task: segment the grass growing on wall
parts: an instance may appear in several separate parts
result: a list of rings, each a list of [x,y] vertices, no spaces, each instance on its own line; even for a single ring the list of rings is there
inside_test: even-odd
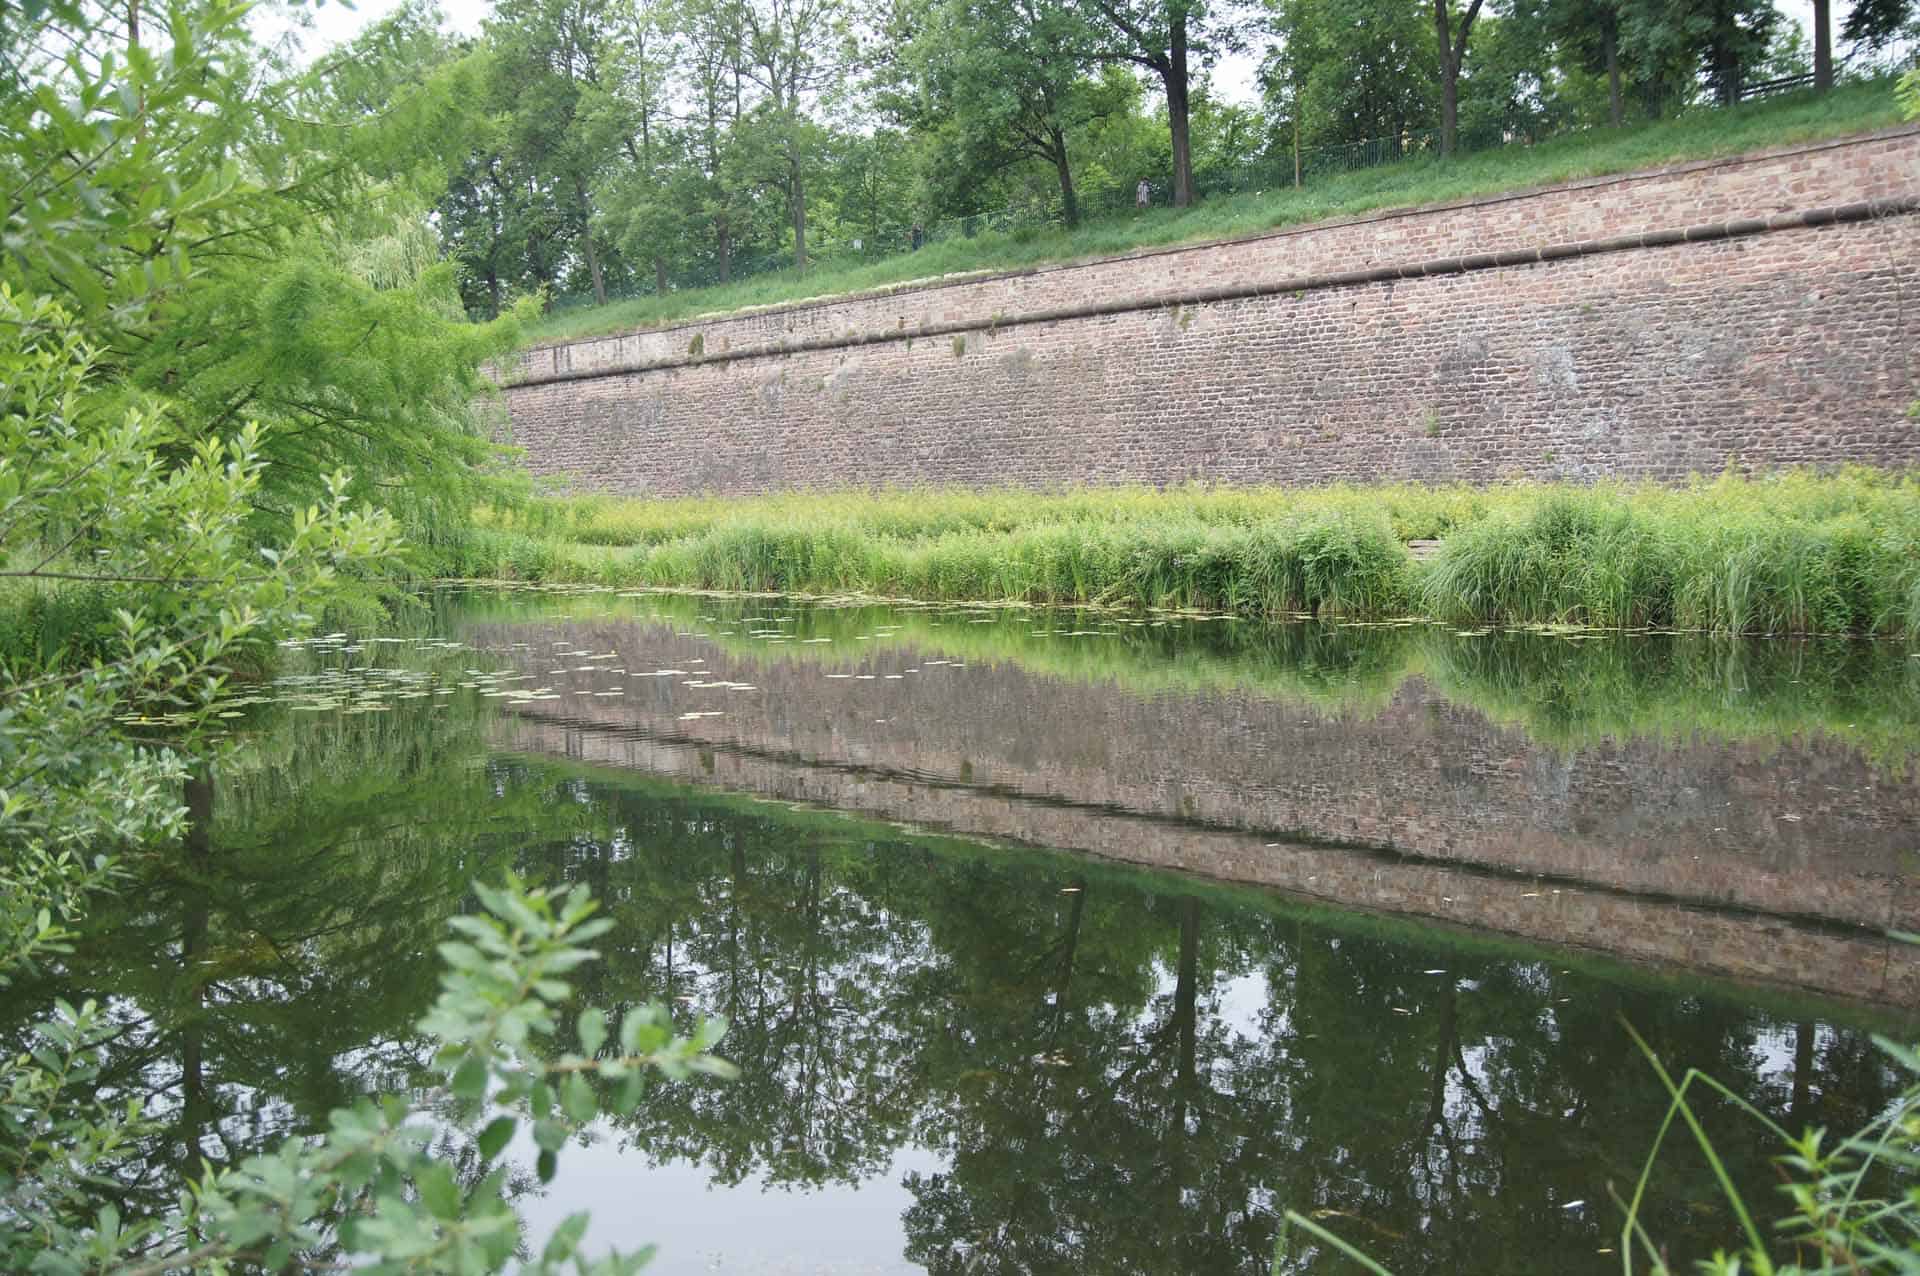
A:
[[[1161,209],[1086,225],[1079,229],[992,233],[928,246],[921,251],[862,264],[767,274],[734,283],[558,312],[527,328],[534,342],[555,342],[667,324],[696,315],[850,293],[958,273],[997,270],[1116,254],[1139,248],[1235,236],[1336,217],[1454,200],[1869,130],[1897,123],[1900,116],[1888,81],[1845,85],[1824,96],[1803,94],[1726,109],[1704,110],[1678,119],[1631,128],[1590,130],[1529,146],[1511,146],[1443,161],[1431,155],[1325,178],[1302,190],[1287,187],[1214,199],[1189,209]]]
[[[1854,468],[1832,476],[1793,473],[1757,479],[1726,476],[1676,489],[1644,485],[1523,484],[1494,488],[1396,486],[1307,489],[1083,489],[1058,492],[932,490],[798,494],[735,500],[569,501],[491,519],[444,557],[445,575],[738,590],[1172,608],[1270,615],[1306,612],[1354,617],[1418,615],[1472,624],[1544,623],[1738,633],[1920,634],[1920,479]],[[1443,543],[1433,559],[1415,563],[1403,542],[1434,537]]]

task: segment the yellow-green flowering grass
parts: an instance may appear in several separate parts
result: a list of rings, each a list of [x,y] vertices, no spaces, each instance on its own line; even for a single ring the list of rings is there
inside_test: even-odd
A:
[[[485,517],[440,563],[446,575],[758,591],[1221,610],[1253,615],[1421,616],[1469,623],[1546,623],[1747,633],[1912,635],[1920,631],[1920,477],[1856,469],[1823,476],[1800,471],[1755,479],[1727,476],[1675,488],[1636,484],[1282,488],[1085,488],[1046,493],[941,489],[796,493],[759,498],[632,501],[578,498]],[[1405,542],[1438,538],[1438,553],[1416,563]]]

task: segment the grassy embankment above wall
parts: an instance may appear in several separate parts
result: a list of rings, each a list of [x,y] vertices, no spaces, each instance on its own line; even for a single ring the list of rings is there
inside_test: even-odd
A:
[[[864,291],[960,273],[1002,270],[1118,254],[1141,248],[1248,235],[1275,228],[1387,209],[1444,202],[1871,130],[1900,121],[1890,81],[1871,81],[1842,87],[1826,96],[1802,94],[1725,109],[1703,109],[1674,120],[1629,128],[1589,130],[1528,146],[1514,145],[1442,161],[1430,154],[1326,178],[1300,190],[1290,187],[1218,198],[1189,209],[1166,208],[1085,225],[1078,230],[1040,229],[992,233],[931,245],[919,252],[849,265],[822,264],[803,276],[787,270],[722,285],[557,312],[527,329],[531,342],[548,343],[663,325],[699,315]]]
[[[1751,480],[1728,476],[1687,486],[1523,484],[1493,488],[1399,486],[1308,489],[1083,489],[1047,494],[1011,490],[802,493],[739,500],[565,501],[489,518],[442,555],[443,575],[778,592],[1187,609],[1270,616],[1306,613],[1363,618],[1413,616],[1475,624],[1548,624],[1780,634],[1920,635],[1920,478],[1855,469],[1831,476],[1794,473]],[[1440,539],[1438,553],[1417,562],[1406,541]]]

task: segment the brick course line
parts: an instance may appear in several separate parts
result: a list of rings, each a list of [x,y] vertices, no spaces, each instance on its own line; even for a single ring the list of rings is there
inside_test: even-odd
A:
[[[1462,274],[1679,245],[1710,243],[1777,232],[1871,221],[1920,212],[1920,197],[1907,196],[1854,202],[1762,218],[1751,218],[1524,249],[1497,251],[1243,285],[1230,285],[1075,306],[1056,307],[1017,314],[932,323],[909,330],[880,331],[789,341],[669,359],[615,363],[529,376],[504,383],[505,390],[689,367],[725,364],[789,354],[820,352],[1108,316],[1337,289],[1384,282]]]
[[[1718,172],[1870,145],[1894,139],[1920,138],[1920,124],[1902,124],[1870,133],[1676,163],[1665,167],[1591,177],[1444,202],[1377,210],[1353,215],[1279,227],[1262,232],[1167,245],[1157,245],[1088,260],[1037,264],[1009,269],[966,272],[953,277],[916,280],[849,293],[700,315],[655,328],[641,328],[589,338],[540,343],[528,348],[529,353],[552,350],[589,341],[614,340],[622,336],[661,335],[697,329],[732,320],[773,318],[835,308],[852,302],[899,300],[919,293],[1102,268],[1113,264],[1213,251],[1320,233],[1328,230],[1388,223],[1459,211],[1493,208],[1561,193],[1602,191],[1695,174]]]

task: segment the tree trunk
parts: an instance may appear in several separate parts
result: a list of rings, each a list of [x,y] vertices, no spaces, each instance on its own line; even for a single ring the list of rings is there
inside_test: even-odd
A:
[[[664,295],[668,290],[668,281],[666,264],[663,256],[655,255],[654,262],[656,281],[656,291],[658,295]]]
[[[1803,1133],[1810,1126],[1813,1118],[1811,1099],[1811,1077],[1814,1061],[1815,1026],[1810,1022],[1797,1023],[1795,1030],[1795,1051],[1791,1105],[1788,1118],[1788,1133],[1793,1134]]]
[[[1174,999],[1174,1017],[1178,1039],[1178,1054],[1172,1129],[1176,1147],[1184,1146],[1192,1103],[1196,1095],[1197,1063],[1197,1003],[1198,981],[1197,960],[1200,917],[1200,900],[1190,897],[1180,902],[1179,951]],[[1177,1195],[1180,1175],[1176,1170],[1171,1185]]]
[[[211,828],[215,796],[211,767],[204,760],[193,765],[185,781],[183,797],[188,820],[183,847],[190,893],[182,919],[180,966],[189,993],[187,1006],[176,1029],[181,1061],[181,1103],[177,1125],[185,1174],[198,1175],[204,1155],[200,1144],[211,1117],[211,1100],[205,1076],[205,975],[201,965],[209,942],[210,912],[206,889],[212,854]]]
[[[736,840],[731,852],[731,875],[728,896],[729,928],[729,979],[728,1016],[735,1023],[739,1023],[741,995],[741,897],[747,875],[744,847]]]
[[[1083,921],[1086,886],[1084,879],[1075,879],[1072,884],[1074,888],[1056,985],[1054,1009],[1054,1039],[1057,1043],[1069,1003],[1078,941]]]
[[[1190,94],[1186,21],[1182,16],[1172,24],[1168,69],[1163,77],[1168,105],[1173,166],[1173,185],[1172,204],[1176,207],[1190,207],[1194,200],[1190,132]]]
[[[1449,0],[1432,0],[1440,77],[1441,101],[1440,153],[1443,158],[1451,156],[1454,150],[1457,121],[1457,82],[1458,64],[1454,56],[1454,44],[1450,28]]]
[[[1458,81],[1468,44],[1471,29],[1483,0],[1472,0],[1461,16],[1457,36],[1451,28],[1450,0],[1433,0],[1441,85],[1441,155],[1448,158],[1455,152],[1457,141]]]
[[[529,237],[528,267],[543,295],[543,313],[552,313],[554,276],[547,252],[548,246],[544,236],[536,232]]]
[[[1743,76],[1741,68],[1729,38],[1722,34],[1710,54],[1716,82],[1716,95],[1718,106],[1731,107],[1739,103]]]
[[[805,274],[808,264],[806,242],[806,197],[804,184],[797,161],[791,161],[790,178],[792,223],[795,237],[795,265],[798,273]]]
[[[1067,148],[1063,133],[1057,126],[1050,129],[1051,145],[1061,189],[1065,221],[1068,229],[1077,229],[1080,223],[1080,214],[1070,166]]]
[[[1457,1029],[1456,987],[1450,977],[1445,984],[1440,1003],[1436,1053],[1432,1071],[1429,1106],[1421,1124],[1420,1135],[1423,1140],[1437,1127],[1444,1127],[1445,1117],[1446,1078],[1455,1044]]]
[[[1814,54],[1814,73],[1816,90],[1823,93],[1829,91],[1833,84],[1833,66],[1831,36],[1831,0],[1813,0]]]
[[[1181,901],[1179,908],[1180,927],[1174,1010],[1179,1038],[1178,1080],[1183,1090],[1191,1091],[1196,1077],[1197,989],[1198,983],[1197,960],[1200,917],[1200,900],[1190,897]]]
[[[1617,128],[1623,124],[1622,84],[1619,61],[1618,32],[1616,24],[1608,23],[1603,32],[1604,49],[1609,88],[1609,116],[1611,125]]]
[[[607,299],[604,276],[591,228],[590,206],[583,180],[576,179],[576,189],[579,205],[580,228],[585,255],[589,269],[596,306],[605,306]]]

